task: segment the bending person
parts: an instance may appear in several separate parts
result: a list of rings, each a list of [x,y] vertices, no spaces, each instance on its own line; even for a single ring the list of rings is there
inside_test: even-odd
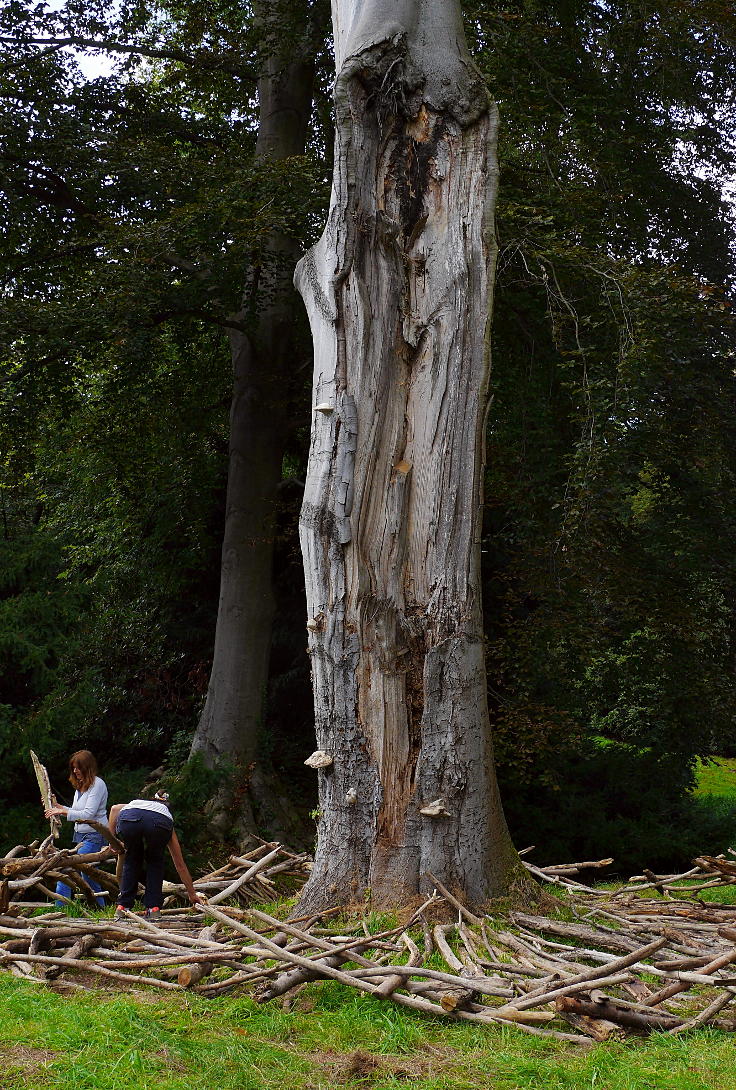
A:
[[[143,882],[145,888],[144,901],[145,919],[155,919],[162,906],[165,853],[167,847],[192,904],[204,903],[204,898],[195,890],[192,878],[184,860],[167,803],[168,795],[162,792],[156,794],[153,800],[135,799],[126,804],[117,804],[111,808],[109,828],[125,845],[126,850],[117,908],[116,918],[126,918],[123,909],[132,909],[137,895],[139,882]]]
[[[46,817],[60,816],[74,823],[73,843],[78,844],[78,854],[91,854],[102,850],[107,844],[105,838],[86,822],[92,820],[105,824],[107,820],[107,805],[108,791],[105,783],[97,774],[97,761],[89,750],[79,750],[69,758],[69,782],[75,789],[73,804],[69,807],[56,803],[44,812]],[[55,891],[58,896],[71,900],[73,895],[70,886],[59,880]],[[84,877],[94,892],[100,892],[103,888],[92,879]],[[99,905],[104,907],[105,897],[96,898]],[[65,902],[57,901],[60,908]]]

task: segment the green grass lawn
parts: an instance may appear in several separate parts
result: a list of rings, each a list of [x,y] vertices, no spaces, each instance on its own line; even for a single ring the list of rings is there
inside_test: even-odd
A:
[[[62,994],[0,973],[0,1085],[3,1090],[287,1090],[329,1090],[356,1087],[392,1090],[410,1085],[418,1090],[631,1090],[731,1090],[736,1084],[736,1052],[732,1036],[708,1029],[684,1038],[659,1036],[586,1048],[531,1038],[511,1028],[486,1028],[423,1017],[355,993],[334,982],[311,985],[301,992],[292,1010],[284,1010],[279,1002],[261,1008],[245,997],[209,1001],[193,996],[114,995],[108,992]]]
[[[701,797],[714,796],[736,800],[736,758],[717,758],[715,763],[708,763],[698,762],[695,794]]]

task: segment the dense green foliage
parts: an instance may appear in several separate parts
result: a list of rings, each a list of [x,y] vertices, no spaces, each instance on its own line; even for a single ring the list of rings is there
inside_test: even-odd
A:
[[[694,756],[731,751],[736,700],[734,656],[736,433],[734,429],[733,211],[724,199],[734,120],[734,19],[715,4],[694,20],[692,5],[490,3],[478,6],[479,58],[502,107],[500,237],[485,543],[489,682],[504,796],[517,839],[540,842],[546,857],[614,855],[625,867],[645,858],[668,865],[706,841],[722,849],[736,829],[736,814],[710,828],[689,803]]]
[[[701,847],[720,848],[733,826],[727,813],[712,827],[690,804],[695,757],[733,751],[736,456],[732,295],[733,215],[722,190],[733,163],[736,20],[724,2],[470,0],[465,6],[479,64],[502,108],[500,242],[484,554],[490,698],[506,804],[517,841],[544,840],[547,857],[614,854],[623,864],[666,862]],[[319,74],[311,154],[279,165],[255,161],[256,78],[274,28],[256,24],[235,4],[42,5],[15,0],[0,13],[0,251],[3,269],[0,292],[0,801],[18,835],[30,832],[28,746],[44,754],[62,794],[65,756],[82,744],[99,752],[114,791],[138,790],[151,767],[183,762],[207,683],[214,631],[226,466],[229,369],[227,334],[242,303],[247,323],[263,305],[263,240],[279,229],[311,242],[325,212],[330,135],[325,44],[315,35]],[[295,436],[285,469],[275,583],[279,594],[266,744],[278,765],[296,770],[310,747],[310,703],[295,525],[308,412],[309,353],[297,357],[288,398]],[[85,80],[69,43],[104,43],[117,65],[109,75]],[[201,806],[204,784],[189,773],[181,797]],[[279,34],[290,34],[290,0],[273,7]]]
[[[183,66],[157,54],[188,50],[202,27],[193,9],[173,10],[161,26],[141,8],[109,11],[86,4],[46,11],[17,3],[3,12],[2,124],[2,302],[0,313],[3,382],[0,391],[0,493],[3,505],[2,647],[4,672],[0,794],[10,806],[34,790],[26,752],[31,745],[45,756],[61,798],[67,795],[64,771],[67,753],[84,744],[99,754],[112,791],[137,790],[170,749],[170,761],[184,760],[208,679],[218,592],[231,376],[227,332],[244,297],[246,322],[258,315],[262,239],[275,229],[313,237],[323,199],[324,166],[306,158],[282,166],[255,161],[255,85],[260,40],[233,10],[226,26],[213,8],[206,13],[212,35],[238,37],[238,72],[206,76],[201,45],[195,63]],[[77,39],[144,43],[155,62],[132,53],[110,75],[90,81],[82,76],[75,53],[29,42]],[[295,394],[303,401],[308,357],[295,368]],[[17,836],[38,824],[16,822]],[[203,802],[193,786],[186,802]]]

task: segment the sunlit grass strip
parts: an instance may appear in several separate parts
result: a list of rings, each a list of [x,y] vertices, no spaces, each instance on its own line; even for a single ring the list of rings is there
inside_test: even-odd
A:
[[[734,799],[736,802],[736,758],[718,758],[713,762],[698,761],[696,772],[697,781],[695,790],[695,794],[700,797],[715,796]]]

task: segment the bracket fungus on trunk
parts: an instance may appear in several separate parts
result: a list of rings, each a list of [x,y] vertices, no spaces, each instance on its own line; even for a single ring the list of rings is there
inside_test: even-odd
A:
[[[444,799],[439,798],[419,809],[419,813],[425,816],[432,817],[450,817],[451,815],[446,807]]]
[[[334,762],[333,756],[326,752],[321,750],[317,750],[310,755],[304,762],[306,766],[317,769],[330,767]]]

